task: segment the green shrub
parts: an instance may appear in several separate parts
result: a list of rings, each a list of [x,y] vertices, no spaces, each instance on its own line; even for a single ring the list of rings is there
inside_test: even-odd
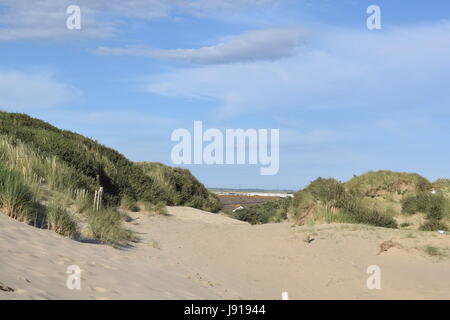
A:
[[[352,179],[345,183],[347,189],[352,195],[373,197],[382,192],[404,194],[407,192],[422,192],[430,190],[432,186],[430,182],[425,178],[417,174],[413,173],[395,172],[387,170],[381,170],[376,172],[372,171],[368,172],[359,176],[354,176]]]
[[[443,230],[447,230],[447,226],[441,220],[448,216],[450,211],[450,207],[448,199],[441,193],[433,194],[423,192],[416,195],[409,196],[402,199],[402,213],[413,214],[417,212],[421,212],[426,214],[427,220],[419,229],[427,231]]]
[[[420,226],[420,230],[425,231],[432,231],[443,230],[448,231],[448,226],[444,223],[438,220],[429,220]]]
[[[347,195],[340,198],[337,202],[337,207],[342,211],[348,222],[353,223],[359,223],[388,228],[397,228],[398,226],[394,218],[381,212],[377,210],[372,208],[368,208],[363,205],[360,199],[351,195]]]
[[[440,220],[444,218],[447,214],[449,210],[449,205],[447,200],[444,196],[440,195],[435,195],[431,197],[430,196],[429,206],[427,212],[427,218],[431,220]]]
[[[34,197],[29,188],[24,183],[19,174],[11,170],[7,169],[4,165],[0,163],[0,207],[5,210],[7,215],[15,219],[29,223],[37,221],[36,220],[38,212],[34,201]]]
[[[402,199],[402,212],[408,214],[413,214],[417,212],[420,212],[428,214],[429,218],[442,219],[446,215],[449,210],[449,204],[447,198],[441,194],[419,193],[420,194],[412,195],[408,196]]]
[[[314,198],[323,202],[327,203],[331,201],[335,201],[343,197],[346,191],[342,183],[332,178],[327,179],[319,178],[310,183],[310,185],[305,189],[312,194]]]
[[[53,230],[59,234],[69,237],[74,238],[77,236],[78,232],[77,224],[74,218],[59,204],[51,203],[48,207],[46,213],[48,229]]]
[[[410,215],[416,214],[418,211],[417,200],[415,195],[405,196],[401,201],[402,209],[402,213]]]
[[[134,241],[135,237],[134,233],[126,229],[122,225],[122,215],[114,209],[106,208],[101,210],[97,211],[92,210],[88,211],[88,221],[89,227],[93,237],[98,240],[102,242],[110,244],[114,246],[120,245],[122,246],[127,245],[130,241]]]
[[[258,224],[263,224],[271,222],[279,222],[283,221],[287,219],[287,213],[291,203],[292,199],[290,198],[283,199],[271,201],[264,203],[255,205],[235,211],[231,216],[239,220],[245,221],[253,225]]]

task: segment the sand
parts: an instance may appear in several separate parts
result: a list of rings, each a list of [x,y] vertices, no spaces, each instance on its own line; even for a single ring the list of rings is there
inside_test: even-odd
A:
[[[254,226],[220,215],[182,207],[169,207],[170,217],[145,213],[130,213],[133,220],[125,224],[137,233],[140,240],[128,249],[115,249],[106,245],[78,242],[58,235],[52,231],[37,229],[0,214],[0,285],[14,289],[11,293],[0,289],[0,299],[280,299],[282,292],[288,292],[290,299],[450,299],[450,235],[426,232],[387,229],[356,225],[334,224],[294,227],[288,223]],[[81,290],[68,290],[66,270],[69,265],[78,265],[81,269]],[[367,269],[371,265],[378,265],[381,271],[381,290],[369,290],[366,285]],[[438,247],[446,256],[431,257],[423,250],[427,246]],[[391,241],[396,245],[379,254],[381,242]],[[308,236],[313,240],[309,243],[303,240]]]

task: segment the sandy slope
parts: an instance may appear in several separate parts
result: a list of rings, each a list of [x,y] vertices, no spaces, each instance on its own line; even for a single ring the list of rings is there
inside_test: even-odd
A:
[[[421,249],[427,245],[450,249],[450,235],[406,231],[347,225],[332,225],[293,227],[288,223],[253,226],[226,217],[189,208],[169,207],[171,216],[159,216],[142,213],[131,214],[134,220],[126,225],[138,233],[140,240],[132,249],[120,250],[102,245],[75,242],[46,230],[40,230],[20,223],[0,214],[0,283],[15,288],[14,292],[0,291],[0,299],[122,299],[126,298],[147,299],[234,299],[279,299],[282,291],[288,291],[290,299],[342,299],[403,298],[450,299],[450,258],[430,258]],[[82,268],[82,287],[79,291],[66,289],[66,267],[75,264]],[[368,265],[379,265],[382,273],[382,290],[368,290],[366,286]],[[393,240],[398,246],[378,255],[379,244],[386,240]],[[309,233],[315,240],[309,244],[303,241]]]

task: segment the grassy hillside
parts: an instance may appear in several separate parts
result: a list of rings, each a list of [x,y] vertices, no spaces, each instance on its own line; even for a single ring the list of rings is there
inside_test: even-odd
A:
[[[450,225],[450,204],[449,199],[450,183],[448,179],[440,179],[432,183],[425,178],[415,173],[402,173],[383,170],[384,171],[370,172],[355,177],[344,183],[332,178],[319,178],[312,182],[305,188],[296,192],[292,201],[277,201],[234,212],[234,217],[253,223],[263,223],[289,220],[296,224],[327,223],[333,222],[366,224],[380,227],[418,229],[431,231],[436,230],[447,230]]]
[[[409,192],[415,192],[431,190],[433,185],[425,178],[415,173],[392,172],[394,171],[381,170],[375,172],[371,171],[362,175],[353,177],[352,179],[345,183],[345,187],[353,194],[360,196],[374,197],[378,196],[382,196],[386,194],[392,194],[403,195]]]
[[[204,186],[187,170],[169,167],[162,164],[137,164],[130,161],[118,152],[95,141],[69,131],[61,130],[47,123],[23,114],[0,112],[0,168],[9,182],[3,182],[3,192],[13,197],[16,191],[22,194],[17,197],[31,205],[11,207],[4,193],[0,195],[0,206],[8,211],[11,216],[57,229],[54,223],[45,217],[48,210],[48,217],[57,217],[55,221],[63,222],[73,226],[72,220],[77,219],[88,224],[97,238],[104,240],[107,233],[113,238],[130,238],[131,235],[120,230],[120,221],[123,217],[113,208],[119,205],[126,206],[134,206],[139,202],[149,205],[185,205],[217,212],[221,207],[217,198],[206,190]],[[92,213],[94,194],[101,186],[103,190],[101,215]],[[84,213],[84,216],[71,217],[69,212],[63,212],[60,207],[70,207],[73,214]],[[103,222],[118,228],[100,230]],[[71,229],[69,235],[76,234]],[[29,213],[34,210],[37,214]]]
[[[166,197],[166,201],[172,205],[184,205],[213,212],[219,211],[222,207],[219,198],[214,194],[208,191],[203,184],[198,181],[187,169],[177,168],[170,167],[160,163],[150,162],[139,162],[135,164],[142,169],[144,173],[154,181],[161,189]]]

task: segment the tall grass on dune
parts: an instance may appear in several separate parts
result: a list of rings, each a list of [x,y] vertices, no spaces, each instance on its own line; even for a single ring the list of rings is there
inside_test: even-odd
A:
[[[48,229],[53,230],[57,233],[71,238],[76,238],[78,234],[78,229],[77,224],[75,220],[70,213],[68,213],[66,209],[61,205],[57,203],[50,203],[47,209],[46,213],[47,223]]]
[[[75,202],[75,209],[78,213],[82,213],[86,211],[91,208],[92,208],[93,202],[92,197],[88,192],[86,189],[77,189],[73,191],[72,195]]]
[[[209,192],[187,169],[173,168],[159,164],[139,165],[129,160],[117,151],[100,144],[96,141],[70,131],[59,129],[47,123],[24,114],[0,112],[0,158],[8,167],[16,170],[22,174],[26,182],[39,186],[38,182],[45,181],[43,189],[71,194],[72,190],[85,189],[92,194],[101,187],[104,189],[103,198],[105,205],[116,206],[120,204],[122,196],[126,194],[137,201],[146,201],[154,203],[162,201],[169,205],[189,205],[216,212],[222,208],[219,199]]]
[[[101,242],[116,246],[124,246],[135,240],[135,235],[132,231],[128,230],[122,226],[122,221],[123,217],[120,212],[111,208],[105,208],[98,211],[94,210],[89,210],[87,213],[87,219],[90,231],[93,237]]]
[[[158,202],[154,207],[154,208],[155,213],[162,215],[168,215],[168,211],[166,206],[164,202]]]
[[[223,207],[218,197],[214,194],[208,191],[205,186],[201,183],[186,169],[170,167],[160,163],[152,162],[139,162],[135,164],[142,169],[146,176],[150,177],[154,182],[157,185],[161,188],[163,196],[161,200],[155,199],[154,203],[161,201],[163,201],[168,205],[184,205],[213,212],[217,212]]]
[[[23,143],[6,136],[0,136],[0,159],[7,167],[16,169],[28,185],[44,184],[51,189],[69,193],[72,190],[83,188],[87,189],[96,187],[96,183],[95,179],[84,176],[71,167],[60,161],[54,156],[44,156],[35,151],[31,148]]]
[[[30,190],[17,172],[11,170],[5,167],[4,164],[0,163],[0,208],[9,216],[15,219],[29,223],[36,222],[38,211],[34,201],[34,197]]]
[[[137,204],[136,200],[135,200],[129,196],[126,195],[122,197],[121,201],[120,206],[122,209],[134,212],[138,212],[140,208],[139,207]]]

